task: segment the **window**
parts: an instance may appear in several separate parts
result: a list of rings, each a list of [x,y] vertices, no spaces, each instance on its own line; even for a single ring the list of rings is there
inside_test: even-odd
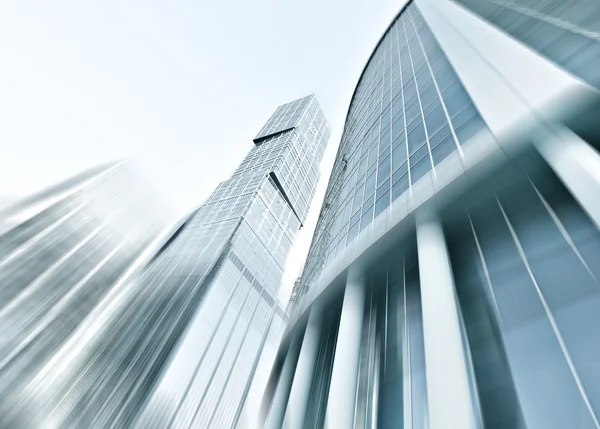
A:
[[[411,158],[411,180],[413,185],[427,173],[431,168],[430,160],[428,155],[413,163]]]
[[[421,121],[414,129],[409,132],[408,137],[409,150],[411,154],[420,147],[425,140],[425,130]]]
[[[375,217],[376,217],[389,206],[390,202],[390,194],[389,189],[388,189],[377,200],[375,207]]]
[[[380,185],[386,179],[387,179],[390,173],[390,169],[391,167],[390,162],[390,158],[391,157],[387,156],[380,162],[378,172],[377,180],[377,184]]]
[[[367,179],[365,184],[365,188],[364,195],[365,200],[374,192],[375,188],[375,172],[373,172]]]
[[[392,201],[396,200],[399,197],[407,191],[409,187],[409,178],[407,173],[405,172],[400,178],[393,183],[392,188]]]
[[[445,139],[439,144],[436,147],[432,148],[432,158],[435,165],[439,164],[442,160],[455,150],[455,144],[454,139],[452,135],[447,135]]]

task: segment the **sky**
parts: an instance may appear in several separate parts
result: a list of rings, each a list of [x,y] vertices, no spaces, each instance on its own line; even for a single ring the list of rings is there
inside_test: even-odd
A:
[[[24,0],[0,3],[0,196],[3,200],[22,197],[102,162],[129,157],[136,158],[170,205],[182,212],[202,202],[219,182],[227,179],[252,146],[252,139],[278,106],[314,92],[333,130],[323,162],[319,187],[305,227],[301,231],[289,259],[282,284],[284,302],[305,258],[341,134],[350,98],[362,70],[377,41],[405,1],[401,0],[297,0],[209,1],[205,0],[105,1],[58,0],[50,2]]]

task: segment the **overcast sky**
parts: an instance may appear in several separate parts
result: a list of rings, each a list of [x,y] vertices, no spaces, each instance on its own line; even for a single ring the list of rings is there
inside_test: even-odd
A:
[[[4,1],[0,7],[0,197],[16,197],[28,194],[98,163],[124,157],[136,157],[181,210],[203,201],[220,181],[227,179],[252,145],[252,139],[277,106],[314,92],[331,126],[332,135],[323,165],[320,187],[307,224],[299,236],[284,276],[284,289],[288,291],[304,259],[340,137],[350,97],[362,69],[376,43],[404,0],[277,0],[225,1],[193,0],[122,1]]]

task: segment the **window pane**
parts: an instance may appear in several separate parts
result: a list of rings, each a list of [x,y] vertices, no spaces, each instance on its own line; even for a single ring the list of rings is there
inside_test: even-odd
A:
[[[418,149],[425,140],[425,130],[421,121],[408,135],[408,140],[409,150],[411,154],[417,149]]]
[[[408,190],[409,186],[409,181],[408,174],[405,173],[403,176],[392,185],[392,200],[395,200]]]
[[[429,161],[429,156],[425,156],[425,157],[418,161],[413,165],[411,161],[411,180],[413,185],[428,172],[431,168],[430,159]]]
[[[373,172],[367,179],[365,186],[365,190],[364,195],[365,198],[371,195],[372,193],[375,189],[375,172]]]
[[[379,185],[386,179],[387,179],[390,173],[390,169],[391,167],[390,162],[390,158],[389,156],[385,157],[379,165],[377,183]]]
[[[377,200],[375,208],[375,217],[376,217],[384,210],[389,206],[390,202],[390,194],[388,189],[378,200]]]
[[[456,148],[453,137],[452,135],[448,135],[444,141],[443,141],[434,148],[432,148],[432,158],[435,165],[436,165],[453,152]]]

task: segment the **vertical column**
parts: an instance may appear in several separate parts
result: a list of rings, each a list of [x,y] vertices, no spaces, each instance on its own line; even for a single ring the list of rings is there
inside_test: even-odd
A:
[[[563,127],[541,135],[536,142],[536,146],[539,152],[587,213],[595,224],[600,228],[600,199],[598,195],[600,188],[600,156],[596,150],[570,130]]]
[[[321,337],[322,323],[322,309],[314,304],[311,309],[308,322],[303,340],[290,393],[288,404],[283,423],[283,427],[287,429],[302,429],[304,426],[304,422],[314,376],[315,367],[317,361]]]
[[[353,428],[356,389],[357,383],[365,299],[365,281],[363,275],[351,269],[348,274],[347,282],[344,294],[342,310],[333,366],[332,375],[325,420],[325,427],[329,429],[349,429]]]
[[[452,273],[443,231],[439,221],[430,219],[419,219],[417,226],[417,234],[418,256],[421,290],[425,356],[430,429],[461,428],[466,429],[475,428],[474,409],[470,393],[466,358],[464,354]]]
[[[300,328],[291,338],[289,347],[281,372],[266,420],[264,427],[270,429],[281,429],[284,417],[296,366],[303,333]]]

